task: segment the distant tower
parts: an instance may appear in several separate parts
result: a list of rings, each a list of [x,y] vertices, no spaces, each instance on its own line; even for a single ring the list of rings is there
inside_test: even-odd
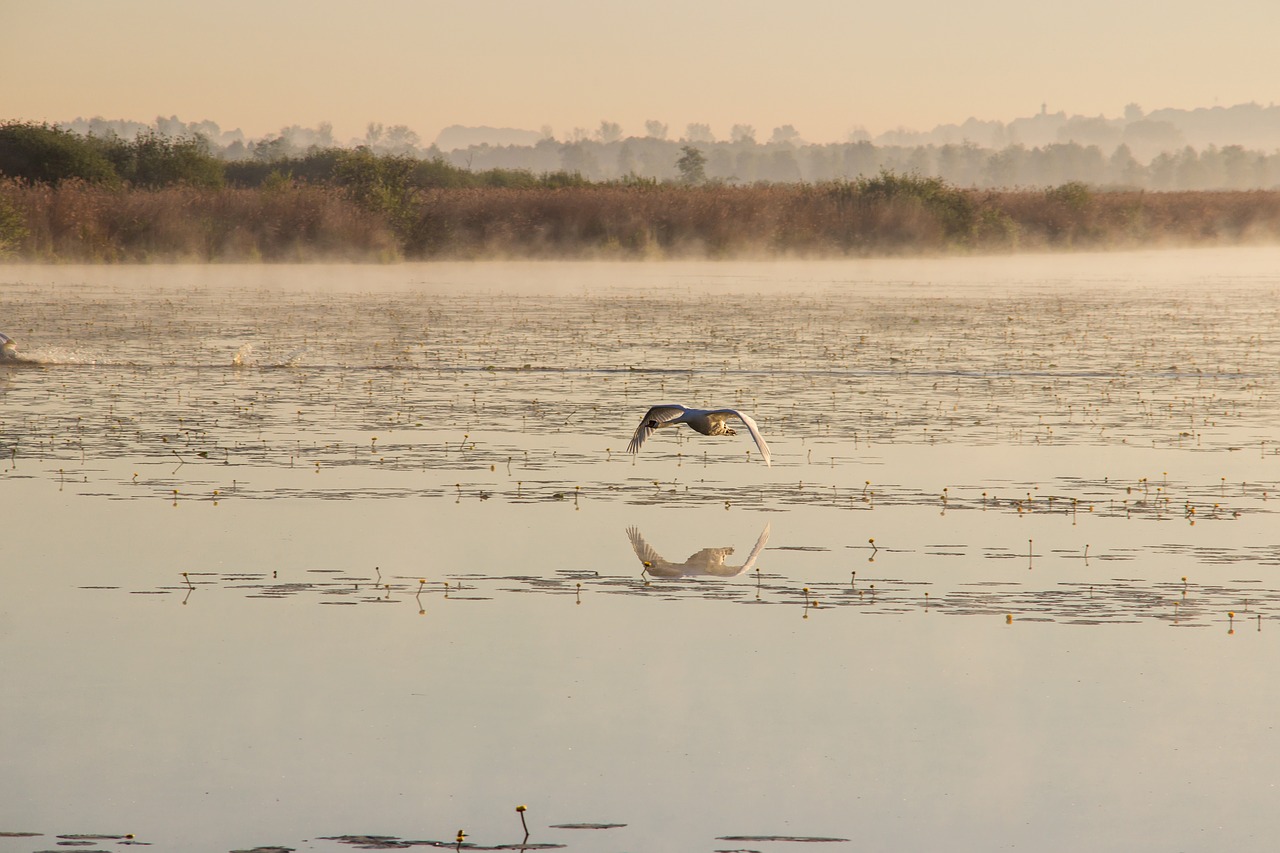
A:
[[[1047,115],[1047,103],[1043,102],[1042,101],[1041,114],[1042,115]]]

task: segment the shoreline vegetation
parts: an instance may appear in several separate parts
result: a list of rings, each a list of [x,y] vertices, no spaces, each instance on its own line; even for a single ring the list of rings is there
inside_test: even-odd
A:
[[[638,178],[591,182],[571,172],[534,173],[501,169],[473,172],[444,162],[356,149],[323,149],[272,161],[226,162],[213,157],[200,137],[174,139],[151,133],[131,141],[85,137],[42,124],[0,124],[0,258],[57,263],[361,261],[496,259],[836,258],[1280,244],[1280,190],[1163,191],[1099,188],[1075,181],[1044,189],[967,189],[936,178],[890,172],[840,182],[733,185],[705,180],[705,159],[694,145],[683,148],[677,182]]]

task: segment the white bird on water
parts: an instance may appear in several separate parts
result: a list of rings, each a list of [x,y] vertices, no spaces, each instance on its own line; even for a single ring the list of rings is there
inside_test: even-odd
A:
[[[736,435],[736,431],[726,425],[726,421],[731,417],[740,420],[748,429],[766,465],[771,465],[770,451],[755,422],[751,417],[735,409],[695,409],[675,404],[650,407],[637,428],[627,449],[628,453],[636,454],[644,442],[655,430],[668,426],[685,424],[700,434],[709,436]]]

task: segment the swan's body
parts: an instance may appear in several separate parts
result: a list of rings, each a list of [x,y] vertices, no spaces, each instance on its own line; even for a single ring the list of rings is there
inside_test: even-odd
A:
[[[0,333],[0,360],[12,360],[17,359],[17,346],[15,342],[5,334]]]
[[[771,465],[770,451],[755,422],[751,417],[733,409],[694,409],[675,404],[653,406],[649,409],[638,426],[627,449],[629,453],[636,454],[650,434],[662,427],[685,424],[700,434],[710,436],[735,435],[736,431],[728,427],[726,421],[731,417],[739,420],[747,427],[766,465]]]
[[[662,558],[645,540],[637,527],[627,527],[627,533],[635,553],[644,566],[644,571],[654,577],[671,578],[705,575],[724,577],[731,577],[750,571],[767,543],[771,527],[767,523],[746,560],[741,566],[728,565],[724,560],[736,550],[731,547],[702,549],[681,563],[675,563]]]

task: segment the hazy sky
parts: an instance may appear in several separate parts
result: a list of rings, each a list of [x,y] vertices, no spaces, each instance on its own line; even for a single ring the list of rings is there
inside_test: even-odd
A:
[[[258,138],[292,124],[332,123],[339,141],[362,135],[368,121],[409,125],[428,142],[447,124],[551,128],[562,138],[575,126],[594,130],[604,118],[640,135],[647,118],[667,122],[676,137],[690,121],[709,123],[717,137],[727,137],[733,123],[753,124],[762,140],[780,124],[793,124],[808,141],[837,141],[859,126],[876,133],[902,126],[919,129],[972,117],[1005,120],[1038,112],[1041,104],[1073,114],[1118,116],[1129,101],[1152,108],[1272,103],[1280,86],[1280,3],[1257,0],[978,0],[729,2],[725,0],[649,0],[621,3],[604,0],[381,0],[360,4],[345,0],[214,0],[199,4],[179,0],[0,0],[0,119],[57,120],[96,116],[147,121],[174,114],[187,121],[210,119]]]

